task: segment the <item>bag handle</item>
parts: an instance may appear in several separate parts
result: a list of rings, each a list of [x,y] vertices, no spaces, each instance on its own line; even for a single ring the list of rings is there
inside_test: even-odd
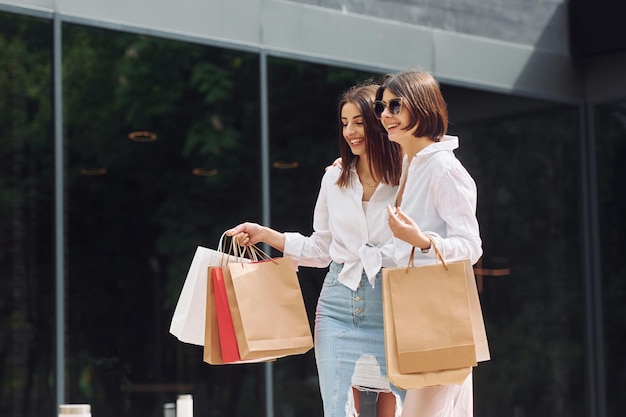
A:
[[[230,259],[231,256],[234,257],[237,263],[245,258],[245,253],[241,246],[231,238],[230,243],[227,250],[225,250],[225,241],[226,231],[221,236],[218,245],[218,252],[222,252],[222,257],[220,261],[220,265],[226,265]],[[250,259],[257,261],[256,257]],[[226,256],[226,263],[223,261]]]
[[[258,256],[258,259],[271,261],[276,264],[278,264],[278,262],[254,244],[253,244],[246,246],[246,250],[250,252],[255,258],[255,260]]]
[[[436,259],[435,260],[435,264],[437,264],[439,259],[441,262],[446,270],[448,270],[448,268],[444,258],[440,250],[436,244],[433,238],[429,235],[427,235],[427,236],[431,243],[431,245],[434,249],[437,255]],[[413,246],[410,254],[409,261],[407,266],[407,270],[412,267],[414,267],[414,262],[415,246]]]
[[[278,264],[278,262],[254,244],[248,245],[240,245],[236,239],[232,235],[228,252],[228,257],[232,252],[237,260],[246,258],[245,257],[246,252],[251,260],[257,262],[263,260],[271,261],[275,264]],[[224,256],[225,251],[223,249],[222,239],[227,235],[225,231],[220,238],[220,242],[218,246]]]

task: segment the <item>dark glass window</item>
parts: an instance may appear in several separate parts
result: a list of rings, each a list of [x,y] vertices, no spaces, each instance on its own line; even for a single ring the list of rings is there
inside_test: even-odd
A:
[[[54,379],[54,271],[53,202],[54,191],[53,172],[53,138],[51,119],[51,74],[52,24],[48,21],[10,14],[0,13],[0,388],[0,416],[39,416],[50,414],[54,409],[55,400],[51,383]]]
[[[626,186],[624,182],[626,175],[626,167],[624,163],[624,157],[626,150],[626,101],[596,107],[597,152],[600,236],[601,271],[603,308],[604,356],[606,375],[607,416],[619,416],[626,405],[622,392],[626,389],[626,362],[624,358],[622,341],[626,330],[626,306],[624,302],[626,295],[626,269],[622,263],[625,249],[624,236],[626,232],[626,222],[623,217],[626,210]]]
[[[255,415],[263,398],[263,365],[213,367],[203,362],[203,347],[181,343],[169,333],[170,320],[197,245],[216,249],[221,234],[242,219],[257,217],[260,210],[259,59],[256,55],[156,38],[96,29],[69,24],[64,26],[64,85],[67,170],[67,398],[69,402],[91,403],[94,416],[162,416],[164,403],[174,402],[178,394],[193,394],[197,413],[228,416]]]
[[[475,270],[493,360],[478,365],[474,373],[475,413],[481,416],[531,416],[546,415],[566,417],[583,416],[585,408],[584,347],[581,246],[580,154],[578,107],[444,86],[450,113],[450,133],[459,135],[460,147],[457,154],[476,181],[478,189],[478,213],[484,253]]]

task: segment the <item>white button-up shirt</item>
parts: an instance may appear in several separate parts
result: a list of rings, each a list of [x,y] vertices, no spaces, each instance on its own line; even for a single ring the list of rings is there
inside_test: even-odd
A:
[[[432,237],[446,261],[470,259],[472,264],[476,263],[482,254],[482,246],[476,212],[477,189],[473,179],[452,152],[459,146],[457,137],[445,136],[441,141],[432,144],[423,149],[414,156],[408,167],[406,155],[403,162],[403,175],[401,182],[406,178],[406,182],[400,206],[403,212],[415,221],[424,233]],[[407,266],[412,246],[394,237],[394,256],[397,266]],[[427,255],[415,250],[414,264],[432,264],[436,255],[435,250],[430,250]]]
[[[322,267],[328,266],[331,260],[344,265],[338,278],[341,283],[353,290],[357,290],[363,270],[374,287],[374,280],[381,267],[394,267],[395,263],[392,257],[392,235],[388,225],[386,207],[394,201],[397,188],[380,183],[369,201],[365,212],[362,202],[363,189],[355,169],[351,169],[351,182],[349,187],[341,188],[336,184],[341,172],[339,167],[331,167],[323,177],[313,216],[313,233],[309,238],[297,233],[284,233],[285,239],[284,254],[290,256],[301,266]]]

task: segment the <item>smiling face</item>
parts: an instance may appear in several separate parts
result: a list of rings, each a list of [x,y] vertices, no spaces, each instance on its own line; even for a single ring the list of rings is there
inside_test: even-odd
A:
[[[374,107],[376,114],[380,115],[381,123],[389,133],[389,138],[395,142],[402,141],[406,142],[404,133],[408,133],[418,139],[427,138],[435,142],[439,141],[446,133],[448,125],[448,119],[447,108],[437,81],[431,74],[421,71],[409,71],[387,75],[377,92],[376,99],[382,101],[379,105]],[[393,100],[401,97],[401,106],[400,113],[398,107]]]
[[[346,102],[341,109],[342,134],[354,155],[362,156],[366,156],[366,141],[363,117],[357,105],[351,102]]]
[[[398,114],[394,114],[395,111],[390,111],[390,107],[389,104],[398,99],[403,100],[397,96],[387,89],[383,93],[382,100],[386,106],[381,115],[380,121],[387,132],[389,140],[400,144],[401,145],[412,138],[413,138],[413,132],[418,128],[415,126],[410,130],[406,130],[409,125],[411,116],[406,105],[400,105],[400,110]],[[391,106],[392,110],[395,108]]]

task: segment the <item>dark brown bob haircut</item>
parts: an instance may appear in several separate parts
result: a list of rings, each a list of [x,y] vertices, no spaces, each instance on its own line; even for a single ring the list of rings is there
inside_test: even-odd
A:
[[[370,80],[354,86],[344,92],[339,98],[338,104],[339,138],[342,171],[336,184],[340,187],[348,187],[350,183],[350,170],[356,163],[359,157],[353,154],[347,142],[343,136],[343,123],[341,119],[341,113],[345,104],[354,103],[360,111],[362,117],[369,168],[375,180],[394,186],[399,184],[402,161],[402,150],[398,144],[388,140],[386,132],[374,114],[373,105],[374,98],[380,85]]]
[[[376,94],[376,100],[382,100],[383,91],[388,90],[402,99],[402,105],[409,110],[410,120],[405,130],[409,131],[417,125],[417,130],[412,134],[416,137],[428,137],[437,142],[446,134],[448,126],[448,114],[446,104],[441,92],[439,84],[431,74],[421,71],[409,71],[393,74],[389,74],[384,77],[381,85]]]

